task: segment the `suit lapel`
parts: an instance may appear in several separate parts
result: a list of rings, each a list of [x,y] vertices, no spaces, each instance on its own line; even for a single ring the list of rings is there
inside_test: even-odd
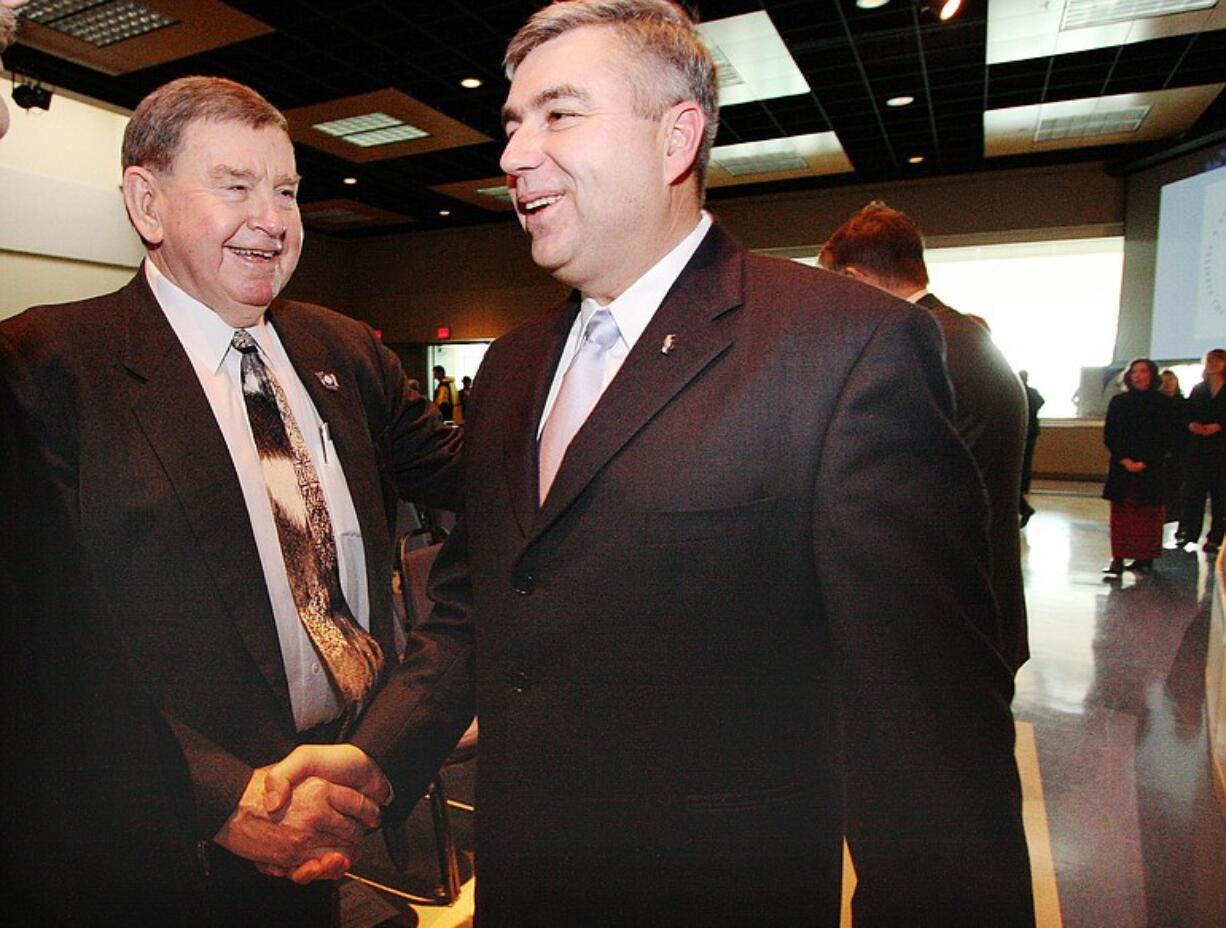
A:
[[[393,549],[377,462],[372,459],[373,446],[369,423],[358,387],[351,373],[352,366],[346,364],[284,303],[275,300],[267,312],[267,319],[275,328],[297,374],[311,398],[322,420],[328,424],[331,440],[341,463],[362,534],[367,570],[372,632],[385,649],[391,647],[392,635],[389,610],[383,607],[392,593],[383,596],[375,585],[382,574],[375,566],[391,559]]]
[[[718,225],[713,227],[664,300],[589,417],[572,440],[549,494],[535,519],[527,540],[529,544],[569,508],[608,461],[673,398],[732,344],[717,318],[742,302],[743,266],[741,249]],[[670,351],[663,350],[667,338],[670,342]]]
[[[292,719],[287,684],[266,585],[242,491],[227,446],[191,363],[148,287],[142,269],[123,293],[126,321],[126,339],[123,364],[133,374],[132,407],[142,431],[161,464],[183,510],[200,555],[214,579],[224,607],[234,621],[257,666],[286,711],[291,727]]]

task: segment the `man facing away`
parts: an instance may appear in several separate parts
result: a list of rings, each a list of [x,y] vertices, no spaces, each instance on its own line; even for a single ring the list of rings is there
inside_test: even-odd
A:
[[[210,923],[329,925],[336,905],[332,883],[298,886],[281,875],[305,881],[343,873],[390,791],[375,761],[384,740],[363,734],[373,703],[399,701],[383,684],[395,662],[390,612],[390,529],[396,493],[443,507],[454,503],[459,433],[445,428],[426,398],[409,392],[399,363],[366,326],[321,308],[276,298],[296,267],[302,238],[293,150],[283,116],[253,90],[230,81],[200,77],[177,80],[156,90],[139,105],[125,133],[123,191],[129,217],[147,247],[147,258],[131,282],[118,292],[73,304],[37,307],[0,325],[0,369],[97,586],[99,608],[114,617],[133,670],[171,726],[188,763]],[[269,767],[301,743],[314,743],[350,787],[309,776],[266,797]],[[51,571],[58,552],[41,552]]]
[[[1016,507],[1021,495],[1021,477],[1027,433],[1027,399],[1019,380],[993,342],[985,326],[947,306],[927,289],[928,279],[921,233],[908,216],[876,201],[849,218],[828,240],[819,254],[819,264],[926,308],[938,324],[945,341],[946,364],[954,394],[955,424],[979,468],[990,507],[991,577],[999,614],[999,627],[984,627],[1015,673],[1028,657],[1027,623]],[[917,496],[915,506],[929,505]]]
[[[955,431],[939,331],[928,313],[838,276],[748,254],[699,206],[717,118],[715,69],[684,11],[665,0],[579,0],[546,6],[510,42],[503,165],[535,262],[575,289],[569,300],[493,343],[477,376],[466,424],[463,512],[431,576],[435,605],[393,682],[414,693],[403,744],[398,763],[382,763],[398,793],[421,786],[445,753],[436,732],[454,727],[475,688],[482,726],[477,795],[477,922],[478,926],[640,925],[838,925],[844,823],[859,879],[854,905],[856,925],[1028,926],[1033,916],[1013,743],[1011,671],[981,630],[996,621],[988,574],[987,506],[974,462]],[[797,397],[764,429],[760,413],[780,392]]]
[[[1027,405],[1027,430],[1023,458],[1019,508],[1020,526],[1025,527],[1035,511],[1027,499],[1031,487],[1034,452],[1041,429],[1039,411],[1045,403],[1045,399],[1039,391],[1029,383],[1028,370],[1018,370],[1018,376],[1022,383],[1025,392]]]

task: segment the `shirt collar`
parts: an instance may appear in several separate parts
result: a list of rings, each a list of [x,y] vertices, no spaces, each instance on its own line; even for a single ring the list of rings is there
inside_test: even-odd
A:
[[[146,279],[157,301],[188,354],[196,364],[213,373],[217,373],[223,365],[236,329],[224,321],[218,314],[190,295],[161,272],[151,260],[146,259],[144,263]],[[265,360],[269,360],[268,335],[265,314],[261,314],[258,323],[246,328],[259,345]]]
[[[695,227],[689,234],[627,289],[607,306],[616,321],[621,337],[628,346],[633,347],[667,294],[690,260],[713,223],[712,217],[704,209]],[[603,307],[594,298],[583,298],[580,310],[580,332],[584,329],[597,310]]]
[[[915,304],[930,292],[927,287],[922,287],[906,297],[906,301]]]

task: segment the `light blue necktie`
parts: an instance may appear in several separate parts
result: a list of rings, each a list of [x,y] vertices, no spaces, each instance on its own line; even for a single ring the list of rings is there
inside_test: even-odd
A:
[[[565,374],[551,411],[542,431],[539,448],[539,500],[543,504],[571,441],[590,413],[603,391],[606,354],[618,339],[621,332],[608,309],[600,309],[590,319],[585,329],[581,345]]]

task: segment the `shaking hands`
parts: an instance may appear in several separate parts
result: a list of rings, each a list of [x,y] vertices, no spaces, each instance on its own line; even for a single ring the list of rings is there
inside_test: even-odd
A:
[[[380,825],[379,807],[391,799],[391,786],[372,759],[353,744],[300,745],[280,762],[255,770],[234,812],[214,837],[217,843],[236,855],[252,861],[263,874],[289,878],[302,885],[320,879],[339,879],[358,858],[360,841],[366,832]]]

